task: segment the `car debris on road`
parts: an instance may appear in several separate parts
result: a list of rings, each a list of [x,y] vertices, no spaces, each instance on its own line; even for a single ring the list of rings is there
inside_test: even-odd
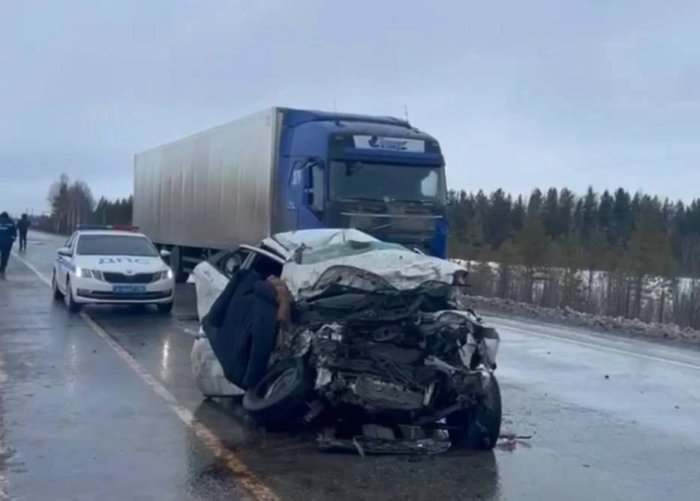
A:
[[[242,404],[254,421],[269,430],[288,430],[307,425],[322,430],[317,442],[322,451],[353,451],[363,454],[434,454],[446,451],[451,445],[490,450],[498,443],[501,421],[501,394],[494,374],[499,337],[495,330],[486,326],[473,311],[459,307],[460,290],[466,283],[466,270],[455,263],[417,253],[399,245],[380,241],[357,230],[306,230],[274,235],[256,247],[246,246],[218,254],[195,268],[194,275],[201,328],[191,355],[196,382],[207,397],[244,395]]]

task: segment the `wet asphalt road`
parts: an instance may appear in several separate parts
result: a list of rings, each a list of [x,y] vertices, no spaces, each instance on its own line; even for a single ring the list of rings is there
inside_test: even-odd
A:
[[[62,305],[52,303],[47,285],[21,261],[12,259],[6,282],[0,282],[0,499],[113,500],[130,499],[161,500],[273,498],[314,500],[397,499],[494,500],[697,500],[700,496],[700,353],[694,350],[509,319],[492,318],[502,337],[499,367],[505,410],[504,431],[531,438],[503,441],[494,453],[455,451],[433,458],[370,457],[321,454],[315,450],[312,437],[264,434],[250,427],[234,402],[205,403],[192,382],[189,361],[192,339],[185,330],[195,328],[191,288],[182,287],[173,317],[165,318],[153,312],[110,307],[85,309],[108,341],[79,316],[70,316]],[[34,233],[23,258],[48,278],[59,238]],[[202,428],[216,437],[212,442]]]

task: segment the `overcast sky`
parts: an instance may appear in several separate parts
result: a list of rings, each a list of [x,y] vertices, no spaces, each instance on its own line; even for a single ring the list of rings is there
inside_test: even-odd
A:
[[[403,115],[405,105],[412,123],[440,139],[446,156],[449,187],[469,190],[502,188],[527,194],[533,187],[567,186],[581,193],[590,183],[599,188],[624,187],[675,198],[694,199],[700,186],[700,2],[662,1],[531,0],[427,2],[423,0],[379,1],[263,0],[36,1],[0,0],[0,211],[45,210],[48,186],[62,172],[88,182],[96,196],[125,196],[131,192],[134,153],[273,105],[331,109],[335,100],[338,111]]]

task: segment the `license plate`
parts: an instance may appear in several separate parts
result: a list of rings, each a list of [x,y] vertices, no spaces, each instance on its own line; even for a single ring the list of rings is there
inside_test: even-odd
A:
[[[113,292],[120,294],[134,294],[146,292],[146,287],[141,285],[122,285],[118,286],[113,286]]]

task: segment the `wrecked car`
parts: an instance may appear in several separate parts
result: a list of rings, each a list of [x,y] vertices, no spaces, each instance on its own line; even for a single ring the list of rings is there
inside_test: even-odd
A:
[[[501,396],[495,373],[499,336],[471,310],[459,307],[468,272],[454,263],[415,252],[397,244],[386,243],[354,229],[299,231],[274,235],[259,244],[219,253],[193,270],[201,327],[192,352],[193,369],[200,388],[209,397],[244,395],[241,403],[253,420],[266,429],[279,430],[315,425],[324,430],[317,440],[322,450],[356,450],[362,453],[437,453],[453,445],[489,450],[495,446],[501,426]]]

